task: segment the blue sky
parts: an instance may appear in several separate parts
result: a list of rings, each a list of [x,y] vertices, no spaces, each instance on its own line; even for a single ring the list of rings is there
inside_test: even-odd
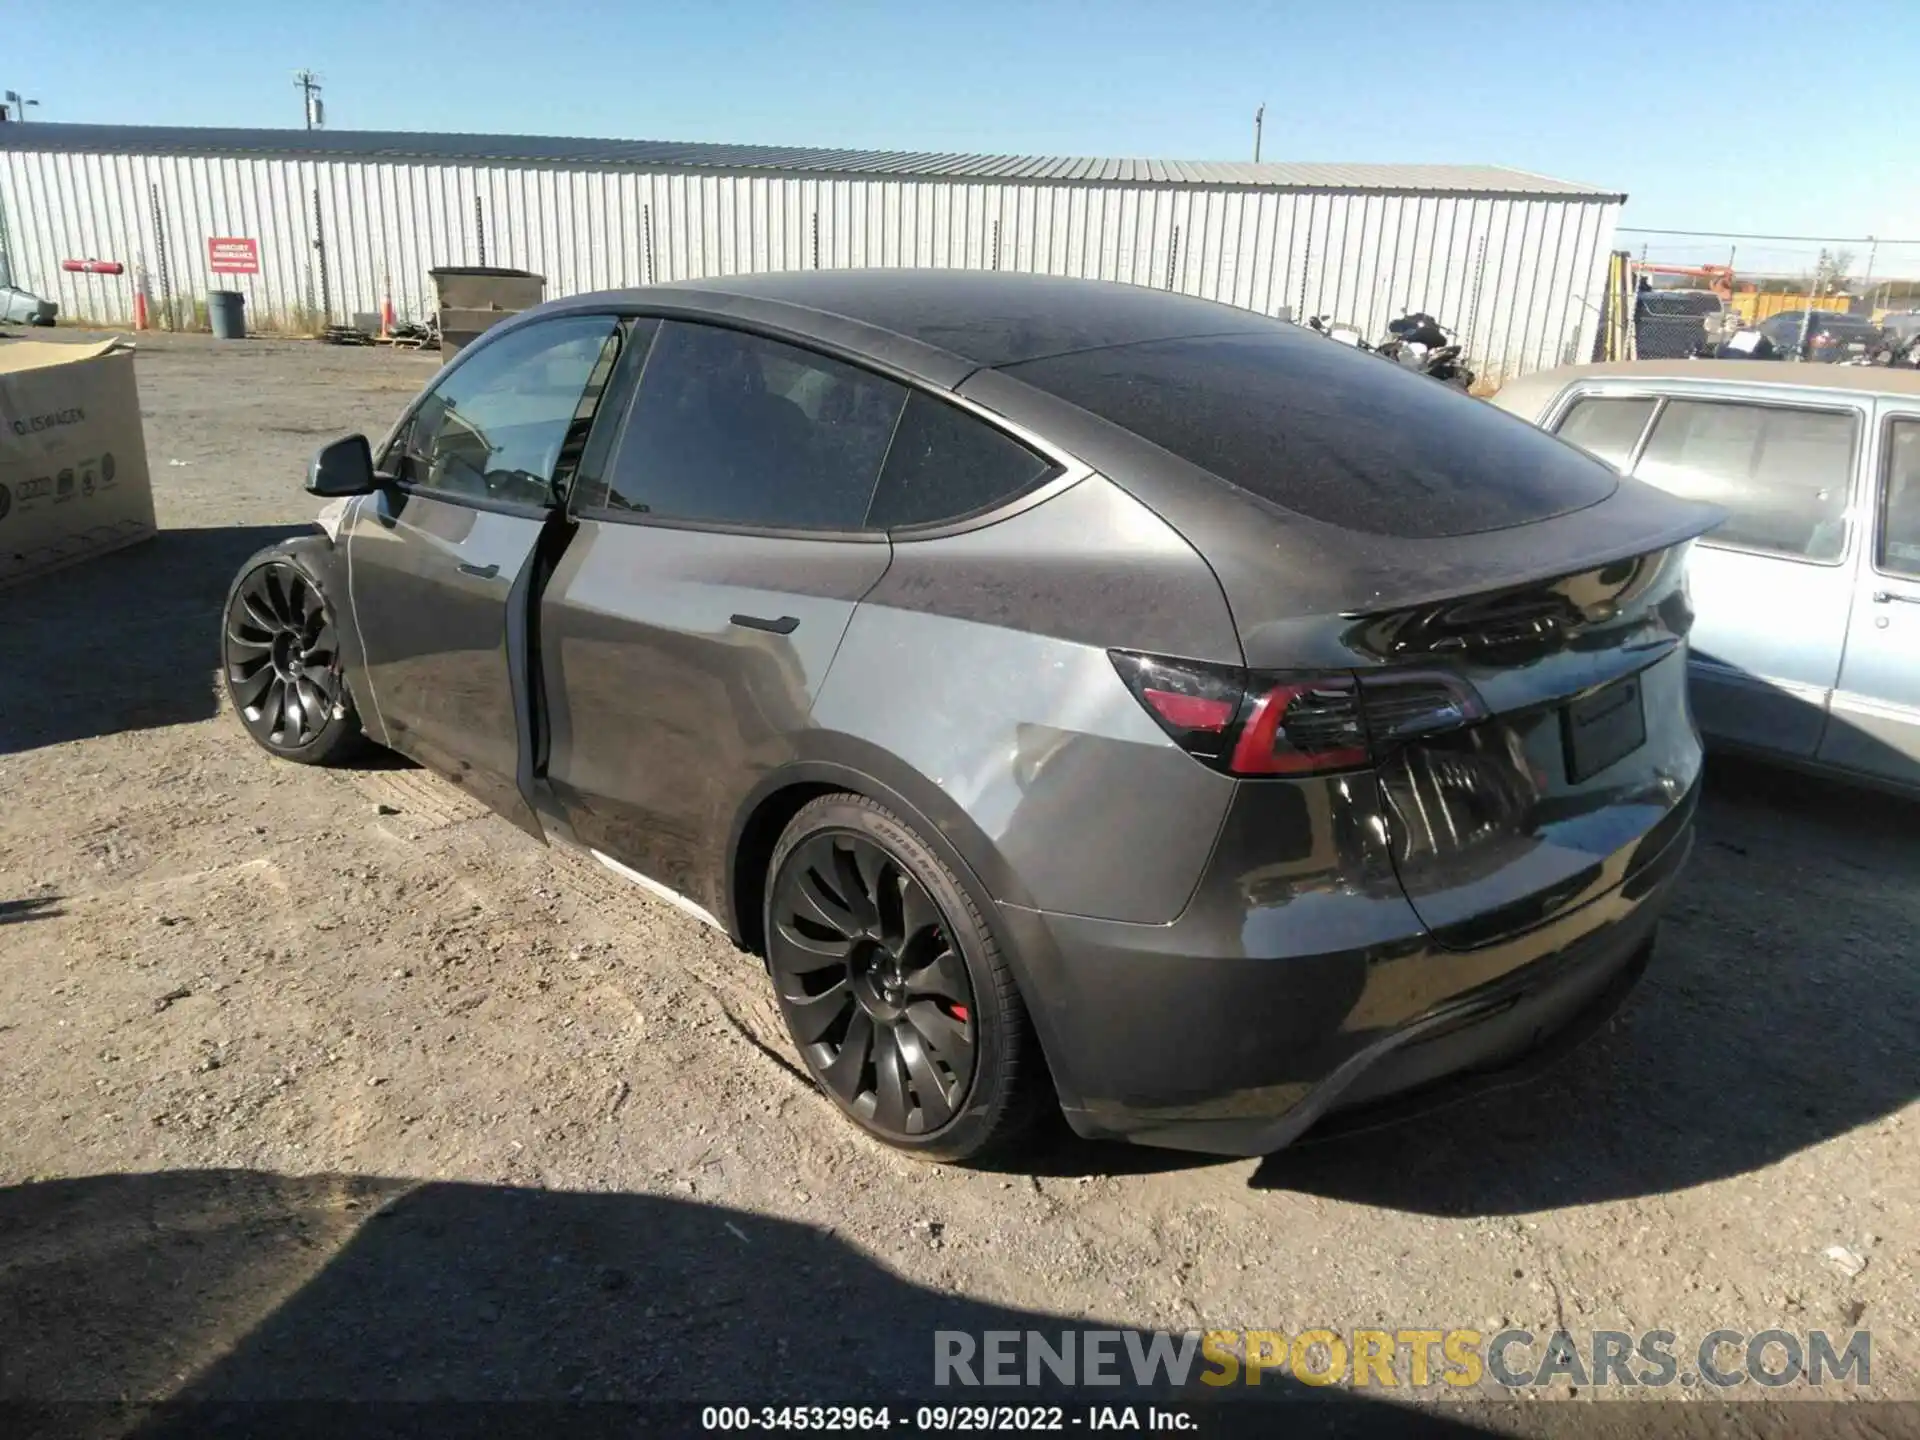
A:
[[[1592,0],[1264,3],[1205,0],[974,0],[936,5],[723,0],[591,5],[572,0],[334,0],[317,5],[99,1],[77,8],[43,0],[16,0],[0,46],[0,85],[40,98],[43,120],[218,125],[298,125],[297,67],[321,71],[331,128],[465,130],[915,149],[1246,159],[1254,107],[1266,103],[1266,158],[1496,163],[1616,188],[1631,195],[1625,224],[1701,230],[1920,238],[1914,99],[1920,59],[1920,0],[1857,0],[1843,5]],[[1741,263],[1780,268],[1809,263],[1816,246],[1741,244]],[[1653,238],[1656,256],[1724,260],[1725,245]],[[1879,267],[1920,274],[1920,246],[1884,249]],[[1804,84],[1791,75],[1796,56],[1809,59]]]

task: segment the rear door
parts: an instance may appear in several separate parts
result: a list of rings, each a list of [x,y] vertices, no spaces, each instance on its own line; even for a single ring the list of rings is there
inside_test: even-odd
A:
[[[721,860],[735,811],[760,775],[788,759],[859,600],[886,572],[891,552],[885,533],[865,528],[869,504],[907,392],[898,383],[826,355],[746,332],[674,320],[661,322],[604,478],[581,481],[571,504],[579,528],[544,593],[539,623],[546,703],[553,727],[546,776],[579,841],[714,918],[722,905]]]
[[[1795,757],[1812,758],[1819,743],[1831,693],[1836,683],[1853,595],[1851,558],[1857,543],[1850,520],[1866,414],[1857,403],[1795,404],[1678,394],[1661,401],[1631,473],[1674,494],[1722,505],[1729,518],[1694,546],[1689,576],[1697,617],[1692,634],[1692,697],[1700,726],[1711,736]]]
[[[465,352],[417,403],[381,459],[384,487],[356,507],[347,542],[351,595],[366,658],[360,682],[390,745],[462,785],[536,834],[538,822],[516,787],[519,735],[516,677],[507,641],[510,602],[544,529],[557,514],[556,495],[583,448],[617,345],[615,316],[582,314],[539,321],[490,338]]]
[[[1908,785],[1920,785],[1920,411],[1884,404],[1870,543],[1866,546],[1842,664],[1819,759]]]

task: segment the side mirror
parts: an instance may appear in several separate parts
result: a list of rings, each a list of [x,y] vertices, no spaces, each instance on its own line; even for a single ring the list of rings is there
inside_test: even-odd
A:
[[[329,443],[317,451],[310,462],[306,488],[309,493],[322,497],[341,497],[368,494],[377,488],[370,445],[365,435],[355,434]]]

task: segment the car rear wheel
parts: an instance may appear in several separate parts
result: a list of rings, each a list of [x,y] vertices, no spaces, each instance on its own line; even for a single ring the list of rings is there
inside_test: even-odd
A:
[[[234,582],[228,597],[222,641],[224,680],[234,708],[251,737],[273,755],[300,763],[325,764],[342,758],[363,743],[361,724],[344,675],[334,612],[314,575],[292,554],[270,552],[249,562]]]
[[[871,1135],[897,1148],[939,1161],[975,1160],[1011,1141],[1033,1116],[1039,1059],[1017,986],[974,897],[917,833],[874,800],[838,793],[813,800],[790,822],[772,854],[764,914],[769,969],[787,1028],[810,1074],[840,1109]]]

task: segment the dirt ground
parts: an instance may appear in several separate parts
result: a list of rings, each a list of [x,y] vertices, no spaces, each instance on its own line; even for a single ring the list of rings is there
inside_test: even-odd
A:
[[[324,436],[382,429],[433,369],[424,357],[287,342],[161,337],[142,344],[138,372],[162,535],[153,543],[0,594],[0,1397],[818,1397],[823,1376],[851,1401],[927,1387],[933,1329],[1096,1321],[1137,1327],[1671,1329],[1685,1348],[1713,1329],[1872,1331],[1871,1396],[1920,1398],[1920,1047],[1920,808],[1716,761],[1695,857],[1647,984],[1612,1028],[1543,1082],[1401,1129],[1231,1163],[1049,1136],[1016,1172],[916,1164],[861,1139],[800,1076],[755,960],[610,874],[537,843],[428,775],[397,762],[329,773],[273,762],[249,741],[216,696],[217,610],[238,561],[315,512],[300,486],[304,458]]]

